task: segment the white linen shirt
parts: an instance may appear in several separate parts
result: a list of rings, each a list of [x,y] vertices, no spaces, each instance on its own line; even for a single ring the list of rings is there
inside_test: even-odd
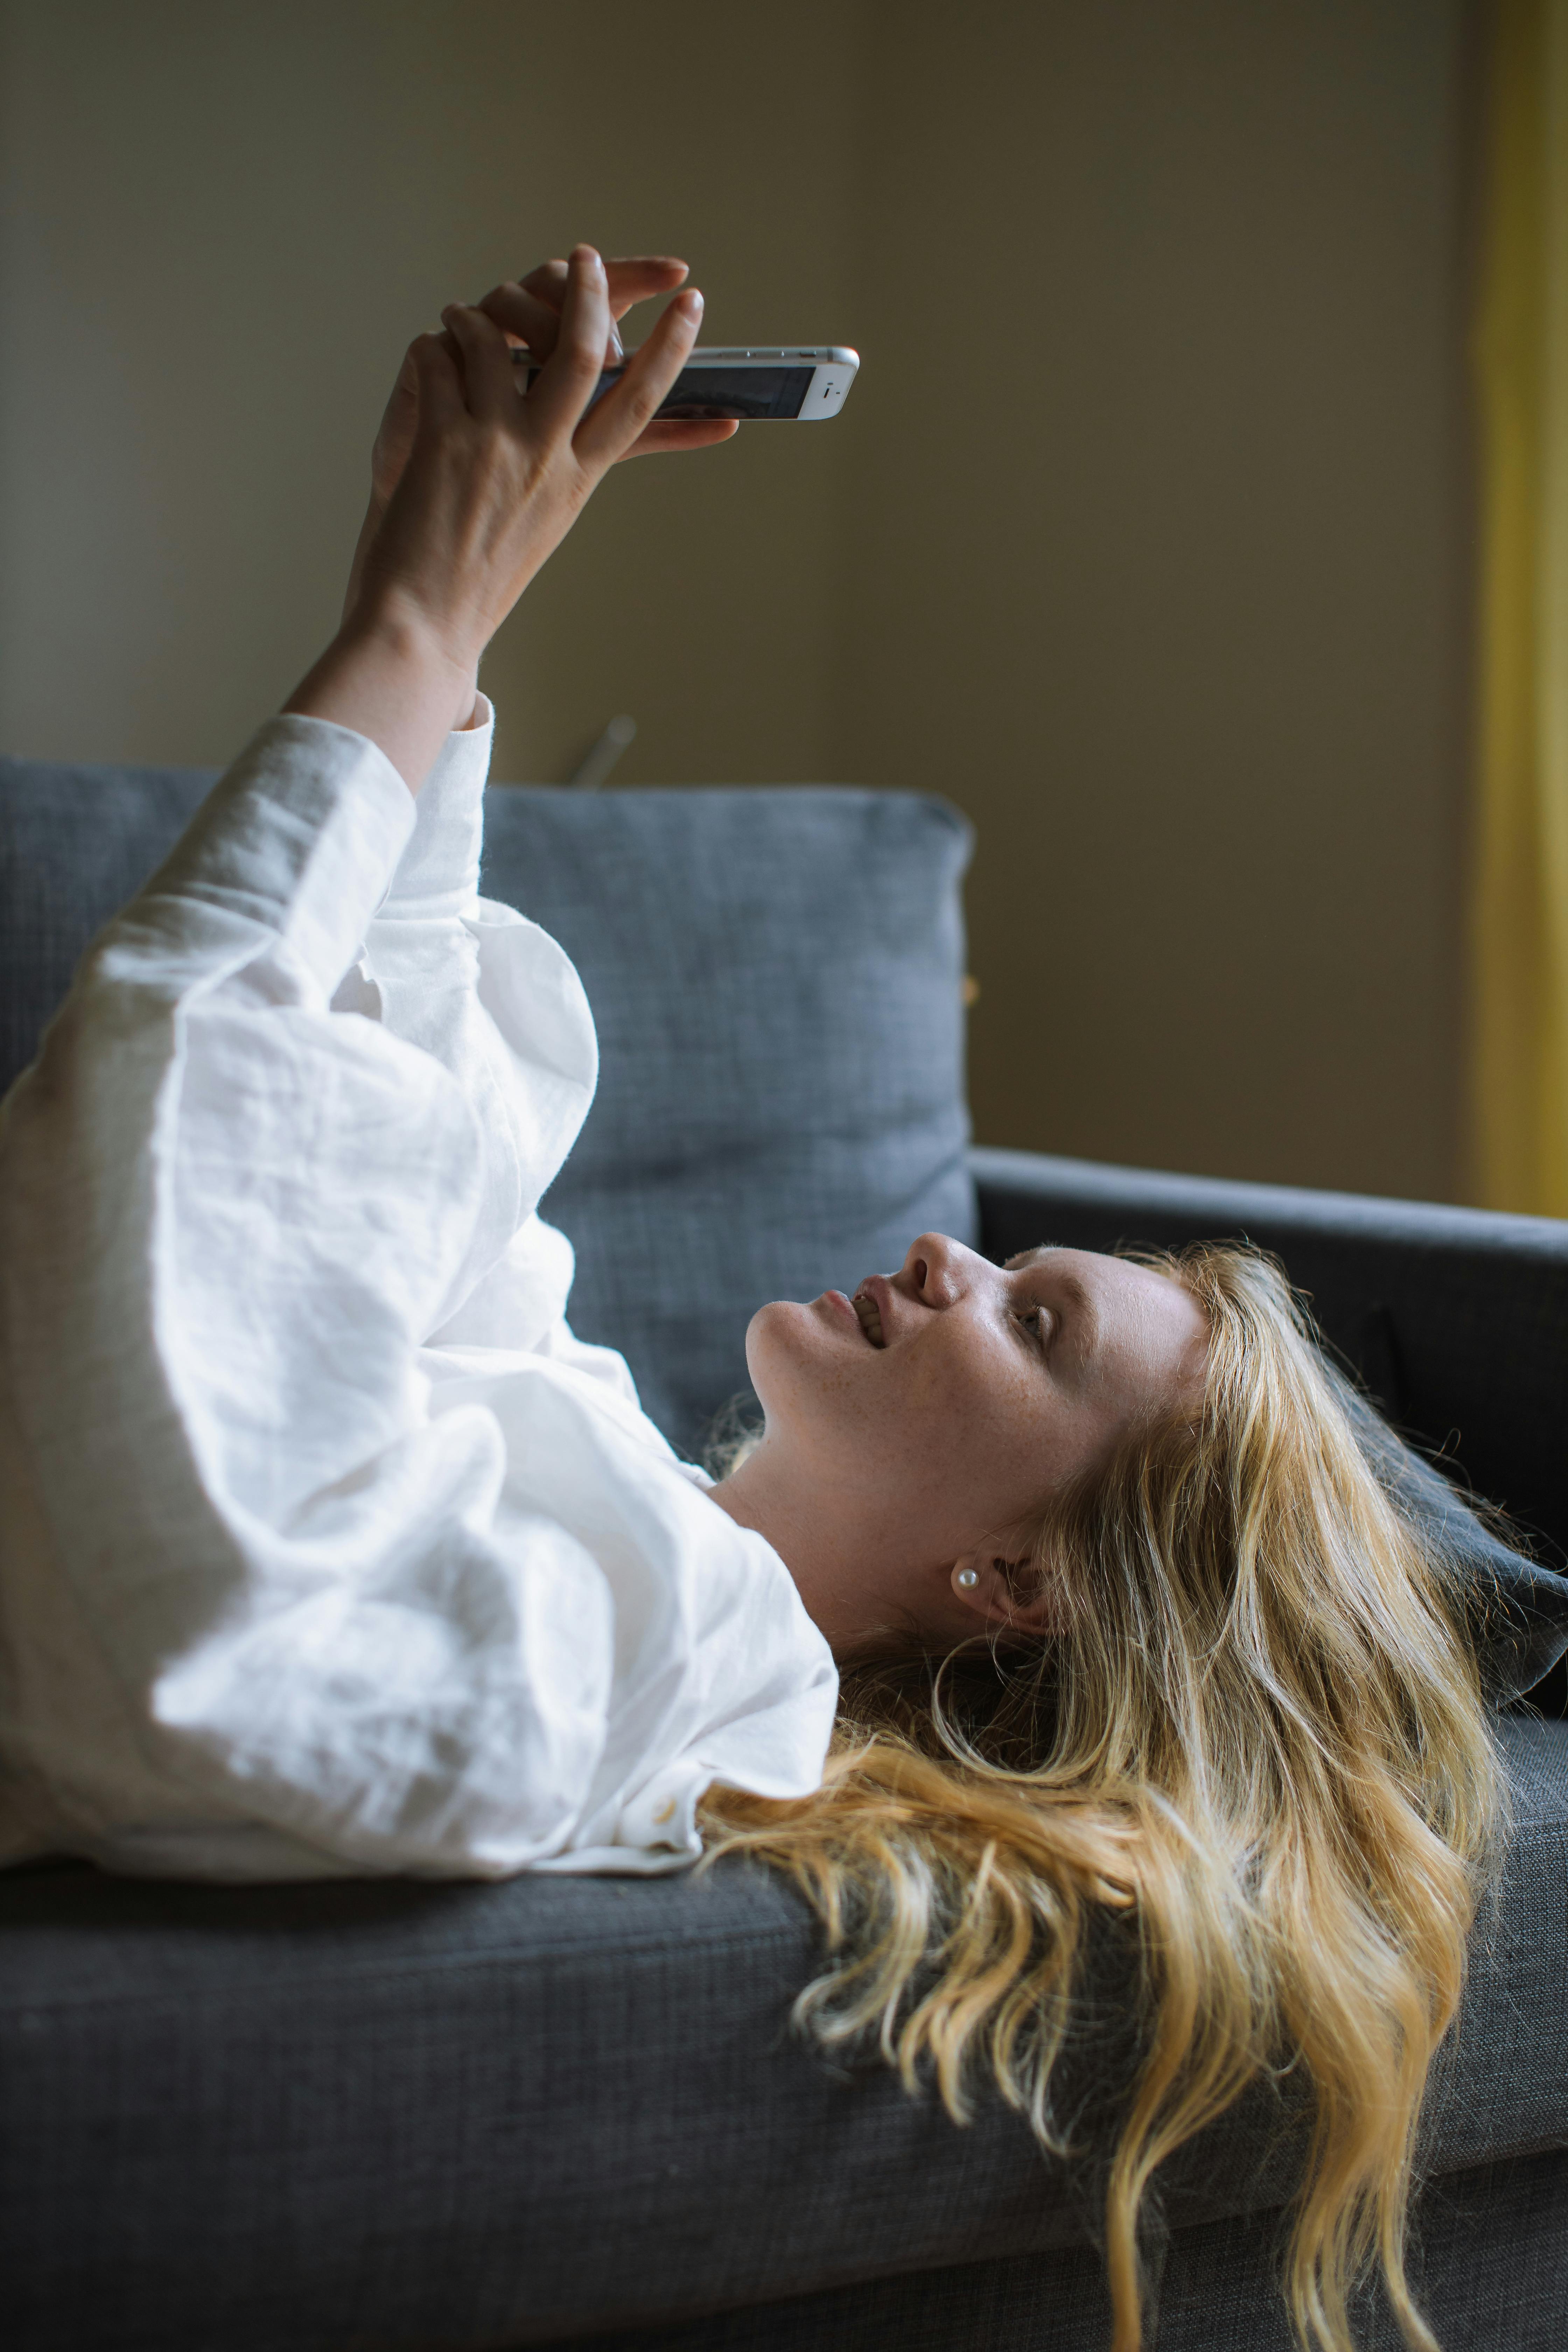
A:
[[[598,1063],[591,1013],[571,961],[540,928],[477,893],[489,722],[485,723],[452,737],[417,802],[374,745],[328,722],[286,716],[262,728],[154,878],[95,941],[35,1064],[0,1110],[0,1860],[69,1851],[121,1872],[247,1880],[372,1873],[497,1877],[524,1869],[642,1870],[678,1866],[700,1850],[694,1808],[712,1780],[788,1798],[818,1785],[837,1695],[832,1658],[776,1552],[724,1515],[643,1413],[620,1356],[577,1341],[564,1319],[573,1251],[535,1211],[588,1111]]]

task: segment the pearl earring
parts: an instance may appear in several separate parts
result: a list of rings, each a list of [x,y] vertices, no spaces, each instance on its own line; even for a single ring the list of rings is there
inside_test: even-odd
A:
[[[978,1583],[978,1571],[972,1568],[963,1568],[957,1571],[955,1581],[960,1588],[965,1591],[974,1590]]]

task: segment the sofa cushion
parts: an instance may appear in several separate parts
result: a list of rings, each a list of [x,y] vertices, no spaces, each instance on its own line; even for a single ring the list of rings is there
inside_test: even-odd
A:
[[[1513,1549],[1485,1521],[1451,1479],[1400,1437],[1348,1381],[1343,1387],[1361,1446],[1382,1482],[1416,1531],[1427,1558],[1435,1559],[1464,1600],[1466,1615],[1488,1695],[1496,1705],[1508,1705],[1537,1685],[1568,1650],[1568,1578]]]
[[[963,1097],[960,880],[969,852],[969,829],[948,806],[919,795],[812,787],[584,793],[500,786],[489,795],[485,889],[537,919],[578,962],[599,1026],[603,1069],[595,1110],[545,1206],[579,1251],[572,1318],[582,1335],[626,1351],[649,1411],[679,1445],[695,1448],[716,1410],[745,1385],[743,1328],[755,1307],[773,1297],[806,1297],[898,1264],[916,1233],[934,1227],[973,1241],[976,1225]],[[27,1062],[87,941],[165,853],[212,780],[203,773],[0,761],[0,1088]]]
[[[596,1016],[603,1060],[595,1108],[544,1206],[578,1248],[574,1328],[626,1350],[649,1409],[679,1443],[695,1446],[716,1407],[747,1386],[742,1339],[751,1312],[772,1297],[807,1297],[899,1265],[917,1234],[934,1228],[973,1244],[976,1230],[963,1081],[960,880],[970,849],[969,827],[947,804],[910,793],[801,787],[766,790],[491,793],[483,887],[542,922],[577,963]]]
[[[789,2033],[788,2004],[817,1963],[814,1923],[784,1885],[742,1864],[699,1878],[635,1881],[526,1876],[495,1886],[359,1883],[237,1890],[113,1882],[85,1868],[47,1868],[0,1878],[0,2060],[6,2093],[0,2155],[0,2262],[7,2339],[18,2352],[331,2352],[518,2346],[897,2273],[1092,2242],[1100,2197],[1093,2166],[1043,2161],[1020,2120],[991,2099],[968,2130],[953,2128],[932,2098],[911,2103],[884,2069],[829,2070]],[[1518,1820],[1498,1913],[1482,1921],[1463,2019],[1439,2062],[1423,2131],[1426,2168],[1456,2173],[1568,2140],[1568,1725],[1514,1719],[1500,1725]],[[1166,2168],[1164,2210],[1176,2228],[1278,2209],[1291,2190],[1300,2142],[1269,2094],[1250,2097]],[[1121,1972],[1092,1977],[1090,2074],[1125,2009]]]

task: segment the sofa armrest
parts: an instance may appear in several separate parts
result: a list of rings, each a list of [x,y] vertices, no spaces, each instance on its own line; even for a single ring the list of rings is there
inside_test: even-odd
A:
[[[1327,1339],[1358,1371],[1392,1419],[1412,1437],[1458,1460],[1476,1490],[1507,1508],[1524,1530],[1545,1538],[1544,1556],[1568,1550],[1568,1446],[1563,1431],[1568,1390],[1568,1223],[1339,1193],[1210,1180],[1014,1151],[977,1149],[971,1155],[979,1203],[982,1248],[996,1260],[1044,1241],[1103,1251],[1122,1241],[1163,1246],[1200,1238],[1245,1238],[1276,1254],[1310,1302]]]

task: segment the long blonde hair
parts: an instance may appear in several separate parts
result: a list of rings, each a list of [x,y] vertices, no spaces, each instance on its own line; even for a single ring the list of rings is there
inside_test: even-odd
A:
[[[1091,1926],[1121,1917],[1136,1948],[1142,1990],[1141,2065],[1110,2161],[1104,2225],[1115,2352],[1135,2352],[1141,2339],[1140,2211],[1159,2167],[1259,2077],[1300,2063],[1311,2090],[1311,2126],[1284,2281],[1298,2339],[1327,2352],[1351,2352],[1347,2296],[1375,2259],[1408,2342],[1436,2352],[1406,2286],[1404,2251],[1414,2139],[1429,2063],[1457,2010],[1475,1909],[1497,1853],[1505,1804],[1476,1666],[1453,1595],[1357,1442],[1345,1389],[1279,1266],[1247,1248],[1202,1244],[1142,1260],[1185,1285],[1204,1306],[1211,1330],[1202,1407],[1138,1430],[1100,1473],[1052,1501],[1030,1570],[1058,1597],[1055,1631],[1026,1653],[973,1645],[939,1666],[914,1656],[847,1673],[834,1750],[819,1793],[789,1804],[715,1790],[705,1810],[713,1851],[749,1850],[791,1873],[824,1920],[830,1965],[798,1998],[796,2021],[828,2051],[876,2048],[912,2090],[929,2074],[961,2123],[986,2072],[1049,2150],[1069,2153],[1050,2095]]]

